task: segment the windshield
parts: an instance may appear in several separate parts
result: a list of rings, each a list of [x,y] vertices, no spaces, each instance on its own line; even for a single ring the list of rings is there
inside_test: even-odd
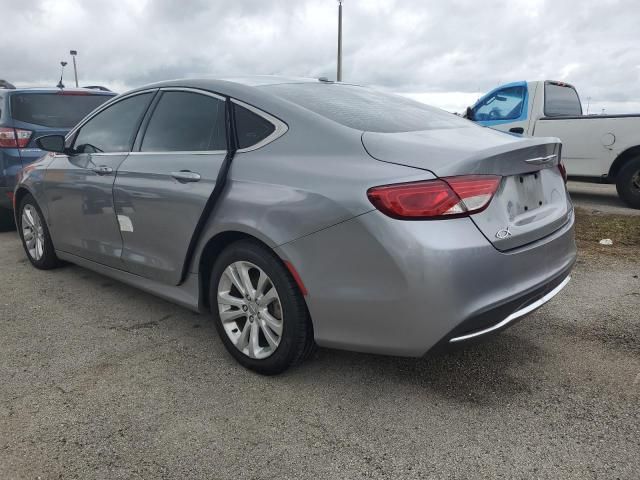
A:
[[[267,85],[258,87],[343,125],[362,131],[388,133],[464,127],[470,127],[471,123],[455,115],[404,97],[386,93],[359,86],[318,82],[318,83],[285,84]]]
[[[74,126],[90,112],[110,98],[110,95],[72,94],[48,93],[38,93],[32,92],[28,93],[15,94],[11,96],[11,115],[15,120],[47,127],[60,128],[70,128]]]

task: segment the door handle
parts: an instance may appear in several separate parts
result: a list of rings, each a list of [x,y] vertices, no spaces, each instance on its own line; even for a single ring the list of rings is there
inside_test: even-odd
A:
[[[110,167],[106,166],[102,165],[104,166],[99,166],[92,168],[92,171],[98,174],[99,175],[107,175],[112,173],[113,171],[114,170]]]
[[[171,176],[175,179],[182,183],[197,182],[201,180],[201,175],[195,172],[193,172],[186,170],[182,170],[184,171],[171,172]]]
[[[522,134],[524,133],[524,129],[521,127],[514,127],[510,129],[509,132],[520,134]]]

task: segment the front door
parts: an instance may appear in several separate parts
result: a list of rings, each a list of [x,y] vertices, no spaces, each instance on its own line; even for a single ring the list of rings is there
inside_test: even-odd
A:
[[[93,117],[77,131],[69,141],[70,155],[56,155],[46,173],[47,179],[48,219],[55,248],[115,268],[121,268],[122,239],[116,218],[113,200],[113,186],[118,168],[128,155],[139,124],[151,100],[152,92],[126,98],[108,107]]]
[[[115,207],[123,242],[122,261],[129,272],[162,282],[175,285],[180,282],[188,250],[198,223],[215,186],[219,170],[226,156],[225,107],[224,98],[205,92],[183,89],[164,89],[139,142],[139,150],[131,153],[119,167],[114,188]]]

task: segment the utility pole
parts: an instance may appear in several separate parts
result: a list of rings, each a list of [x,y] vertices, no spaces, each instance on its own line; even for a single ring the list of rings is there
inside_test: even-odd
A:
[[[76,59],[77,51],[75,50],[70,50],[70,55],[71,55],[73,59],[73,63],[75,80],[75,85],[77,89],[78,87],[78,77],[77,72]]]
[[[67,64],[67,62],[63,61],[60,62],[61,68],[61,74],[59,82],[57,86],[57,88],[63,89],[65,87],[63,83],[63,80],[64,68]]]
[[[337,80],[338,82],[342,81],[342,0],[338,0],[339,5],[338,32],[338,43],[337,66]]]

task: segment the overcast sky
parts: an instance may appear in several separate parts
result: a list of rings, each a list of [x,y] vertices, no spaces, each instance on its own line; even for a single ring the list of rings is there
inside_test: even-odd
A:
[[[575,84],[585,105],[590,96],[592,113],[605,108],[608,113],[640,110],[640,2],[636,0],[481,0],[344,0],[344,45],[343,80],[368,84],[411,96],[443,108],[459,112],[482,93],[500,84],[517,80],[556,79]],[[70,61],[64,76],[68,87],[74,81],[68,50],[77,49],[80,84],[102,84],[118,91],[159,80],[204,75],[270,74],[335,78],[337,19],[337,0],[77,0],[0,0],[2,16],[0,76],[18,85],[56,85],[59,75],[59,60]]]

